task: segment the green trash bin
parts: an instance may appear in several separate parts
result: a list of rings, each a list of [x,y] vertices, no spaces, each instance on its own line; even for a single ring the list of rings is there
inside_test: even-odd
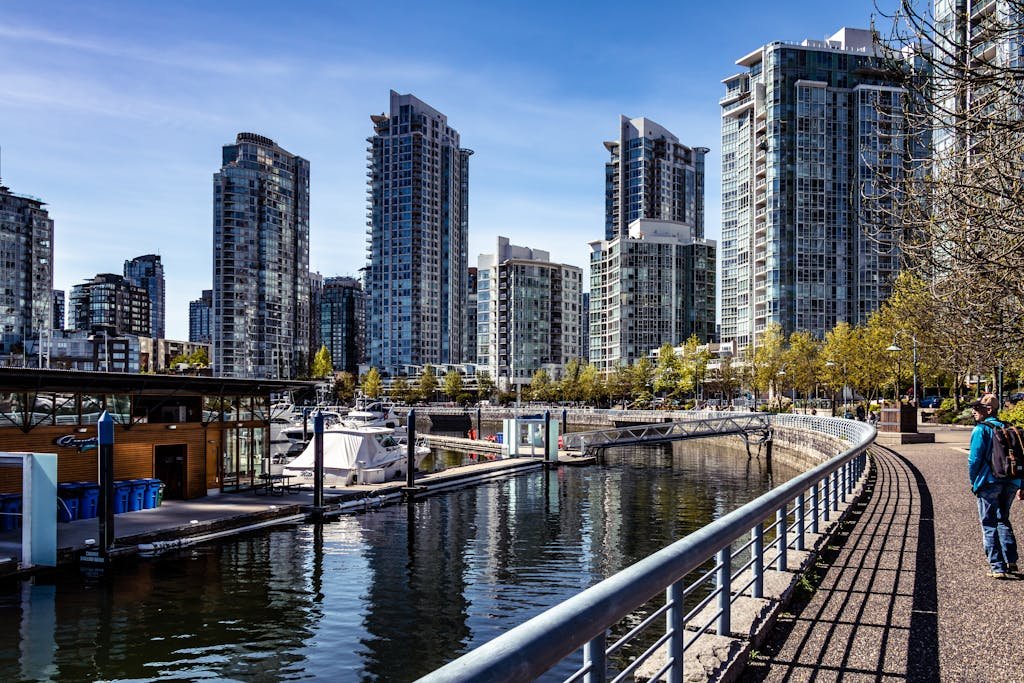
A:
[[[157,490],[156,494],[155,507],[159,507],[161,506],[166,486],[167,485],[161,482]]]

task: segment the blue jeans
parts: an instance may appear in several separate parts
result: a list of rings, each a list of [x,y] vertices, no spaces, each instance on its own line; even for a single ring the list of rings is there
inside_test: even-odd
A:
[[[984,548],[992,571],[1005,572],[1008,564],[1016,564],[1018,560],[1017,544],[1009,517],[1010,508],[1016,492],[1016,487],[1009,483],[988,483],[979,488],[976,494],[978,498],[978,509],[983,535]]]

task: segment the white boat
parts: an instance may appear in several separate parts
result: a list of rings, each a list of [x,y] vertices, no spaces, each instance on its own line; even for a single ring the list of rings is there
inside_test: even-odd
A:
[[[345,415],[341,421],[341,425],[348,428],[383,427],[394,429],[400,427],[400,419],[391,407],[387,406],[380,402],[373,402],[363,405],[357,405]]]
[[[407,464],[407,446],[397,439],[393,429],[382,427],[366,427],[354,429],[339,425],[324,431],[324,484],[346,486],[356,483],[378,483],[405,476]],[[316,442],[312,439],[303,452],[284,466],[282,473],[298,478],[298,483],[312,485]],[[417,468],[430,451],[429,447],[416,445],[413,465]]]
[[[292,442],[304,442],[304,438],[312,438],[313,430],[313,418],[310,416],[304,420],[300,417],[292,421],[290,425],[280,430],[281,435]],[[339,413],[331,411],[321,411],[324,418],[324,424],[325,430],[337,425],[343,418]]]

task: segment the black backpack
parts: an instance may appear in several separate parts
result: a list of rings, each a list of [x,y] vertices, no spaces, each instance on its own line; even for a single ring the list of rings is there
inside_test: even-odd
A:
[[[1024,477],[1024,428],[1013,426],[1001,426],[987,421],[983,423],[992,428],[993,434],[990,463],[993,476],[998,479],[1016,479]]]

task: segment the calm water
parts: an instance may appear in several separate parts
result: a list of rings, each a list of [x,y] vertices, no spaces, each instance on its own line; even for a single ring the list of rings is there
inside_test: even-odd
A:
[[[795,473],[776,464],[772,471],[741,453],[712,453],[707,443],[694,442],[666,447],[609,452],[601,466],[534,472],[428,498],[411,507],[392,506],[319,526],[306,525],[261,532],[154,559],[135,559],[104,578],[91,578],[74,569],[47,579],[0,587],[0,680],[217,680],[264,681],[327,678],[340,681],[411,681],[727,512]]]

